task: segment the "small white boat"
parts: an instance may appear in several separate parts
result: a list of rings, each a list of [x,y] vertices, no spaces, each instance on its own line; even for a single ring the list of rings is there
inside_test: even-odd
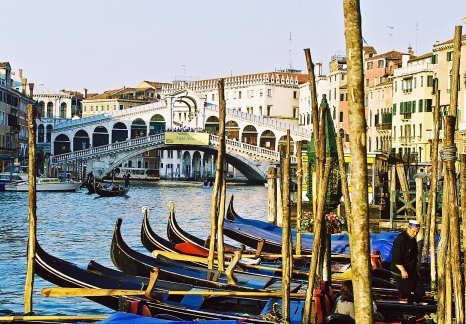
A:
[[[28,185],[28,174],[26,166],[21,166],[17,164],[9,167],[5,171],[0,173],[0,182],[2,185],[2,190],[7,191],[11,191],[26,192],[29,190]],[[70,181],[61,182],[59,178],[49,177],[36,177],[36,191],[76,191],[81,184],[80,182]]]
[[[69,191],[76,191],[80,187],[81,183],[72,181],[61,182],[60,179],[56,178],[38,177],[36,180],[36,191],[62,191],[60,192]],[[28,181],[16,181],[18,182],[13,182],[5,184],[5,191],[9,191],[26,192],[29,190],[29,185]]]

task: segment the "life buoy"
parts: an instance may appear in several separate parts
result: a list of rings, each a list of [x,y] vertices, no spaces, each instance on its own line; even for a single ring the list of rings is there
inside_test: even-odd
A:
[[[152,317],[151,312],[147,305],[145,301],[141,300],[137,300],[132,302],[131,301],[129,308],[129,313],[131,313],[147,317]]]

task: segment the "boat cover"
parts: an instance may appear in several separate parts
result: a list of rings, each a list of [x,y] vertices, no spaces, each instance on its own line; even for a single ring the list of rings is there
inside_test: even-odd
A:
[[[180,321],[173,320],[161,319],[146,317],[130,313],[118,312],[113,314],[106,319],[98,322],[98,323],[113,324],[131,323],[134,324],[184,324],[195,323],[199,323],[199,321],[188,321],[178,320]],[[201,324],[239,324],[239,322],[235,320],[203,320]]]

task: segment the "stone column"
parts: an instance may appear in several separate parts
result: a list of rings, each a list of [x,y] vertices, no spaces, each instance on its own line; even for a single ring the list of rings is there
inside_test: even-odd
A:
[[[203,174],[204,168],[204,152],[200,152],[201,159],[200,164],[200,175],[201,181],[204,176]]]

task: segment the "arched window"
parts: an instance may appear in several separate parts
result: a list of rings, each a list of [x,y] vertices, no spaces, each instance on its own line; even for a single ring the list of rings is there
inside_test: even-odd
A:
[[[47,125],[46,132],[46,142],[49,143],[51,142],[52,126],[53,125]]]
[[[42,125],[39,125],[37,129],[38,133],[38,140],[36,140],[40,143],[43,143],[44,141],[44,125],[40,124]]]
[[[50,101],[47,105],[47,116],[48,118],[52,118],[53,116],[53,103],[51,102]]]
[[[66,118],[67,103],[66,105],[66,103],[62,103],[60,107],[60,118]]]

